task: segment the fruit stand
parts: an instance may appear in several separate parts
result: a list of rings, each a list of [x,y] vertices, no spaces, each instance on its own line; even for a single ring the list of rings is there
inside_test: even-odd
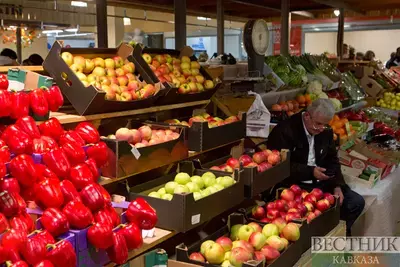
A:
[[[10,74],[0,79],[7,79],[7,87],[0,83],[1,126],[0,151],[0,253],[0,264],[22,260],[31,265],[50,266],[112,266],[126,264],[142,267],[145,253],[162,247],[178,266],[245,266],[250,267],[275,266],[310,265],[311,236],[343,236],[346,228],[340,218],[340,204],[336,196],[318,189],[307,191],[295,184],[280,188],[283,181],[290,176],[291,150],[271,150],[265,146],[265,138],[248,137],[249,111],[256,97],[246,93],[225,92],[224,84],[210,75],[198,62],[190,49],[177,50],[143,49],[124,44],[114,49],[66,49],[56,41],[42,67],[0,68],[0,72]],[[396,118],[390,119],[374,106],[366,108],[365,93],[359,81],[350,73],[341,73],[330,66],[325,57],[305,55],[300,57],[269,57],[264,60],[270,69],[266,79],[277,81],[272,91],[260,93],[265,108],[270,114],[270,121],[276,124],[305,109],[317,98],[329,98],[338,112],[329,124],[333,131],[347,183],[361,195],[373,195],[358,223],[379,212],[391,222],[390,209],[377,211],[395,198],[381,198],[385,192],[399,188],[397,167],[400,157],[397,150],[383,149],[379,137],[383,135],[399,139],[400,135]],[[398,94],[382,91],[383,98],[377,102],[379,106],[388,102],[396,109]],[[355,232],[380,234],[376,229],[377,221],[372,221],[369,230],[355,224]],[[395,234],[391,224],[385,234]],[[319,61],[316,65],[309,64],[312,60]]]

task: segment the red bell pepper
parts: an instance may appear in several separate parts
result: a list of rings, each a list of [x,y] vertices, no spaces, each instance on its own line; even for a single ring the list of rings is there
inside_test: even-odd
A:
[[[9,162],[11,158],[10,156],[10,152],[8,146],[7,147],[5,143],[2,139],[1,141],[3,144],[4,142],[4,145],[0,145],[0,162]]]
[[[26,210],[26,204],[25,200],[20,196],[22,195],[17,194],[13,194],[15,199],[17,202],[19,207],[19,211],[21,212]]]
[[[82,138],[77,132],[73,130],[68,130],[70,131],[66,131],[60,136],[59,143],[62,146],[67,143],[74,143],[78,146],[82,146],[81,147],[85,145],[85,141]]]
[[[10,227],[8,222],[7,219],[3,213],[0,213],[0,234],[1,234],[5,231]]]
[[[50,208],[45,210],[40,218],[40,221],[44,229],[45,229],[52,235],[56,237],[68,231],[70,227],[69,228],[69,223],[67,217],[59,210],[54,208]]]
[[[92,183],[96,182],[90,169],[85,163],[83,163],[75,166],[70,169],[69,178],[69,179],[73,184],[78,191],[82,189],[86,186]]]
[[[15,124],[18,128],[27,134],[33,139],[34,138],[40,138],[40,133],[35,121],[32,117],[28,116],[26,116],[18,119]]]
[[[57,111],[63,104],[64,102],[63,96],[59,87],[55,85],[53,87],[52,85],[49,89],[44,91],[48,105],[49,110],[53,112]]]
[[[36,168],[39,175],[39,178],[37,182],[40,182],[44,180],[52,180],[59,181],[59,180],[56,174],[52,171],[46,166],[42,164],[35,164],[35,168]]]
[[[111,225],[98,223],[96,223],[88,228],[87,237],[88,241],[96,248],[99,249],[106,249],[112,246],[113,244],[113,233]]]
[[[40,136],[42,137],[33,139],[33,153],[41,154],[46,152],[58,146],[56,141],[52,138],[47,136]]]
[[[100,174],[95,160],[91,158],[87,158],[89,159],[85,160],[86,165],[88,165],[88,166],[91,171],[95,180],[96,179],[101,176],[100,175]]]
[[[19,204],[14,194],[10,193],[7,191],[3,191],[1,192],[0,193],[0,212],[4,214],[6,217],[10,217],[14,216],[18,214],[20,210]]]
[[[111,215],[107,209],[102,209],[98,211],[94,214],[94,221],[97,223],[103,224],[103,225],[107,224],[110,225],[111,228],[115,227],[113,220],[111,216]]]
[[[16,262],[20,260],[21,260],[21,256],[20,256],[18,251],[14,248],[6,247],[0,247],[0,263],[3,263],[7,261]]]
[[[6,167],[5,162],[0,161],[0,179],[6,176],[7,172],[7,168]]]
[[[96,162],[98,167],[102,167],[104,165],[108,162],[108,148],[105,142],[98,142],[98,143],[91,146],[87,149],[87,155],[89,158],[93,158]]]
[[[71,181],[67,180],[64,180],[60,182],[61,191],[62,191],[64,197],[64,201],[63,205],[67,204],[69,202],[74,200],[77,201],[81,201],[81,199],[80,195]]]
[[[138,198],[130,202],[130,203],[126,212],[126,214],[128,221],[132,223],[136,223],[140,228],[145,230],[149,230],[155,227],[156,224],[158,219],[157,216],[155,209],[150,206],[147,202],[147,201],[142,198]]]
[[[112,262],[116,263],[117,264],[122,264],[126,262],[128,258],[128,248],[125,240],[122,234],[118,231],[113,233],[113,245],[106,250],[107,254]]]
[[[73,228],[78,229],[83,229],[89,226],[93,221],[93,216],[91,212],[82,202],[78,201],[69,201],[65,206],[62,211],[65,215],[67,217],[68,221]]]
[[[27,234],[29,233],[28,228],[24,219],[18,216],[15,216],[10,219],[10,227],[13,229],[23,231]]]
[[[0,74],[0,90],[7,90],[9,85],[8,78],[7,80],[7,75],[3,74]]]
[[[64,130],[61,124],[58,119],[54,118],[50,118],[50,119],[46,121],[39,125],[39,129],[41,134],[47,136],[48,136],[56,140],[59,140],[60,136],[64,133]]]
[[[18,155],[19,154],[31,154],[32,152],[32,140],[30,136],[24,132],[18,127],[15,125],[9,125],[5,130],[2,135],[2,139],[6,142],[11,152]]]
[[[12,178],[6,178],[0,179],[0,192],[2,191],[6,191],[10,192],[14,194],[19,194],[20,192],[20,187],[17,179],[10,177]]]
[[[46,258],[47,251],[46,246],[44,243],[34,238],[28,238],[27,242],[25,244],[21,249],[21,253],[23,257],[29,264],[33,265],[37,263]]]
[[[39,177],[39,173],[38,173],[34,163],[32,157],[29,156],[24,154],[21,154],[11,160],[10,165],[10,169],[11,175],[17,179],[20,184],[26,187],[30,187],[33,186],[38,179]]]
[[[38,88],[33,90],[29,93],[30,99],[30,107],[34,114],[41,116],[45,116],[49,111],[48,103],[44,92],[47,89]]]
[[[60,179],[64,179],[68,177],[69,172],[70,168],[70,164],[67,157],[64,152],[61,148],[55,148],[42,155],[44,156],[43,157],[43,161],[46,166],[57,175]]]
[[[6,117],[10,115],[11,113],[12,106],[11,95],[8,91],[4,90],[0,90],[0,117]]]
[[[65,143],[62,147],[71,165],[75,165],[80,163],[84,163],[86,158],[86,154],[83,148],[75,143]]]
[[[91,183],[83,188],[80,192],[81,199],[83,204],[89,208],[92,212],[95,212],[101,209],[105,206],[105,201],[100,188],[99,190],[100,185],[93,183]]]
[[[1,246],[0,247],[0,264],[1,264],[7,261],[8,259],[8,249]]]
[[[11,95],[11,115],[10,113],[11,118],[16,119],[29,115],[29,109],[30,101],[29,94],[26,92],[21,91],[17,92],[12,92]]]
[[[53,249],[47,252],[47,260],[49,260],[54,266],[59,267],[75,267],[77,263],[77,260],[74,248],[73,247],[70,242],[66,241],[67,240],[63,240],[53,245],[48,245]]]
[[[99,190],[103,196],[104,200],[105,200],[106,204],[111,204],[111,197],[107,190],[102,186],[100,184],[98,188]]]
[[[33,266],[36,267],[54,267],[54,266],[51,261],[47,260],[43,260],[41,261],[35,265]]]
[[[129,223],[120,230],[120,233],[124,236],[128,249],[129,250],[136,249],[141,247],[143,243],[142,232],[140,228],[134,223]]]
[[[59,208],[63,205],[64,201],[63,193],[62,193],[60,185],[60,182],[55,180],[44,180],[34,185],[36,186],[35,187],[35,198],[37,205],[43,209],[50,208]]]
[[[18,215],[17,216],[24,220],[28,230],[28,233],[30,233],[35,230],[35,225],[33,220],[30,215],[26,212],[26,208],[25,210],[21,210],[20,214]]]
[[[8,267],[29,267],[29,265],[24,261],[21,260],[17,261],[11,264],[12,263],[8,263],[7,266]]]
[[[41,230],[32,237],[33,238],[42,242],[45,246],[49,244],[53,244],[56,243],[55,240],[51,234],[46,230]]]
[[[106,212],[107,210],[113,222],[114,227],[117,227],[121,222],[120,216],[118,214],[115,209],[111,206],[107,205],[105,208]]]
[[[92,144],[96,143],[100,141],[100,136],[98,131],[92,123],[88,122],[81,122],[76,126],[75,130],[82,138],[87,144]]]
[[[24,199],[27,201],[35,201],[35,197],[34,188],[32,185],[32,187],[26,188],[21,188],[21,192],[20,194],[23,198]]]
[[[10,231],[5,232],[1,240],[1,245],[7,248],[13,248],[19,251],[22,249],[27,240],[27,233],[24,231],[13,229],[8,230]]]

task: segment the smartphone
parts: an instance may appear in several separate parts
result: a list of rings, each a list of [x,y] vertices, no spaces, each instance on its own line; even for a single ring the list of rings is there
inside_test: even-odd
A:
[[[337,173],[333,170],[329,170],[329,169],[325,171],[324,174],[330,178],[333,178],[336,174]]]

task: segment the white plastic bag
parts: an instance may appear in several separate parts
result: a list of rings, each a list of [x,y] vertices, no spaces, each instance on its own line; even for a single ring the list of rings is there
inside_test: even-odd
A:
[[[248,137],[252,137],[267,138],[269,134],[269,130],[271,115],[269,111],[264,104],[260,95],[251,91],[247,93],[250,95],[254,95],[255,99],[252,105],[249,109],[247,113],[247,129],[246,134]]]

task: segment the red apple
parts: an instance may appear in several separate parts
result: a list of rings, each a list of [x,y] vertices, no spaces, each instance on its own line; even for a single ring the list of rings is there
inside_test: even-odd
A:
[[[253,232],[249,238],[249,243],[256,249],[254,250],[259,250],[265,245],[266,239],[265,235],[261,232]]]
[[[317,200],[315,196],[314,195],[310,193],[311,194],[306,195],[304,199],[305,202],[309,202],[314,205],[316,204]]]
[[[248,164],[245,166],[247,168],[258,167],[258,164],[254,162],[252,162]]]
[[[276,209],[268,209],[267,212],[267,218],[271,219],[272,220],[278,217],[279,215],[280,217],[280,214],[278,210]]]
[[[252,260],[252,253],[241,247],[237,247],[233,249],[232,250],[229,258],[229,262],[234,266],[242,266],[243,264],[244,263],[250,260]]]
[[[266,162],[263,162],[258,165],[264,170],[262,171],[265,171],[273,167],[270,163]]]
[[[295,202],[298,203],[302,203],[303,201],[303,199],[301,195],[297,195],[296,197],[295,195]]]
[[[254,259],[257,261],[262,262],[260,261],[265,262],[265,257],[261,251],[255,251],[254,254]]]
[[[287,201],[287,205],[288,209],[294,208],[298,205],[297,204],[294,200],[289,200],[291,201]]]
[[[283,228],[282,233],[283,237],[289,241],[291,241],[293,242],[298,240],[300,236],[300,231],[298,225],[294,223],[289,223]]]
[[[320,210],[316,209],[315,209],[314,213],[316,217],[320,216],[322,214]]]
[[[266,206],[266,208],[267,210],[276,209],[276,203],[274,202],[268,202]]]
[[[285,200],[279,199],[275,201],[275,205],[276,209],[278,209],[280,211],[285,211],[289,208],[287,206],[287,202]]]
[[[240,163],[239,160],[238,160],[234,158],[229,158],[226,163],[226,164],[234,169],[238,168],[240,167]]]
[[[278,227],[280,233],[282,230],[286,225],[287,224],[284,218],[280,217],[276,218],[271,222],[274,224]]]
[[[265,217],[265,212],[264,208],[260,206],[257,206],[252,209],[252,216],[256,219],[263,219],[261,218]]]
[[[309,212],[308,214],[307,212],[306,218],[308,223],[309,223],[316,218],[316,216],[313,212]]]
[[[266,159],[265,154],[262,152],[256,152],[253,156],[252,158],[255,163],[259,164],[265,161]]]
[[[280,198],[285,200],[287,201],[294,200],[294,195],[293,191],[292,191],[289,189],[284,189],[281,194],[280,197]]]
[[[293,184],[290,188],[293,192],[295,195],[296,196],[301,196],[302,190],[299,186],[294,184],[294,186]]]
[[[268,156],[273,152],[271,150],[267,149],[262,151],[265,155],[266,158],[268,158]]]
[[[262,232],[262,228],[258,223],[254,222],[251,222],[247,225],[251,227],[256,231],[254,232]]]
[[[325,210],[329,209],[330,205],[329,201],[326,199],[321,199],[323,200],[319,200],[316,204],[316,208],[322,212],[327,211]]]
[[[221,170],[218,166],[217,166],[213,166],[209,169],[214,170],[222,171]]]
[[[309,212],[310,212],[314,211],[314,205],[312,203],[308,202],[303,202],[303,203],[306,207]]]
[[[230,238],[228,237],[222,236],[224,237],[219,237],[215,242],[221,245],[225,252],[230,251],[232,248],[232,242]]]
[[[326,199],[329,201],[330,205],[334,205],[335,201],[335,199],[333,195],[329,193],[325,193],[323,196],[325,200]]]
[[[234,241],[232,244],[232,249],[238,247],[244,248],[246,250],[251,253],[254,253],[254,249],[252,245],[248,242],[244,240],[237,240],[239,241]]]
[[[260,251],[264,256],[267,262],[267,263],[271,262],[280,256],[280,255],[279,251],[274,248],[270,246],[266,245]]]
[[[267,159],[269,164],[270,163],[271,165],[275,165],[279,163],[280,161],[280,155],[278,155],[274,153],[271,154],[267,156],[269,157]]]
[[[300,215],[300,211],[296,208],[288,208],[290,209],[286,212],[289,213],[299,213]]]
[[[296,212],[298,213],[293,212],[291,213],[287,213],[285,218],[286,222],[290,222],[296,220],[301,219],[301,217],[300,213]]]
[[[192,260],[200,262],[205,262],[205,259],[201,253],[197,252],[194,252],[190,254],[189,259]]]
[[[287,213],[284,211],[280,211],[280,216],[283,218],[285,218]]]
[[[323,194],[324,194],[322,190],[318,188],[315,188],[309,193],[312,194],[316,197],[316,200],[319,200],[323,198]]]
[[[260,222],[267,223],[271,223],[271,219],[268,218],[264,218],[260,220]]]
[[[301,216],[304,216],[307,212],[308,210],[306,206],[302,203],[297,203],[296,207],[299,211]]]
[[[142,126],[138,129],[141,134],[142,138],[147,141],[149,141],[151,139],[152,135],[152,131],[150,127],[146,125],[144,126]]]
[[[253,162],[251,157],[248,155],[243,155],[239,158],[239,162],[240,162],[244,165],[242,166],[247,166],[249,164]]]
[[[302,191],[301,195],[304,200],[305,196],[309,194],[306,190],[302,190]]]

